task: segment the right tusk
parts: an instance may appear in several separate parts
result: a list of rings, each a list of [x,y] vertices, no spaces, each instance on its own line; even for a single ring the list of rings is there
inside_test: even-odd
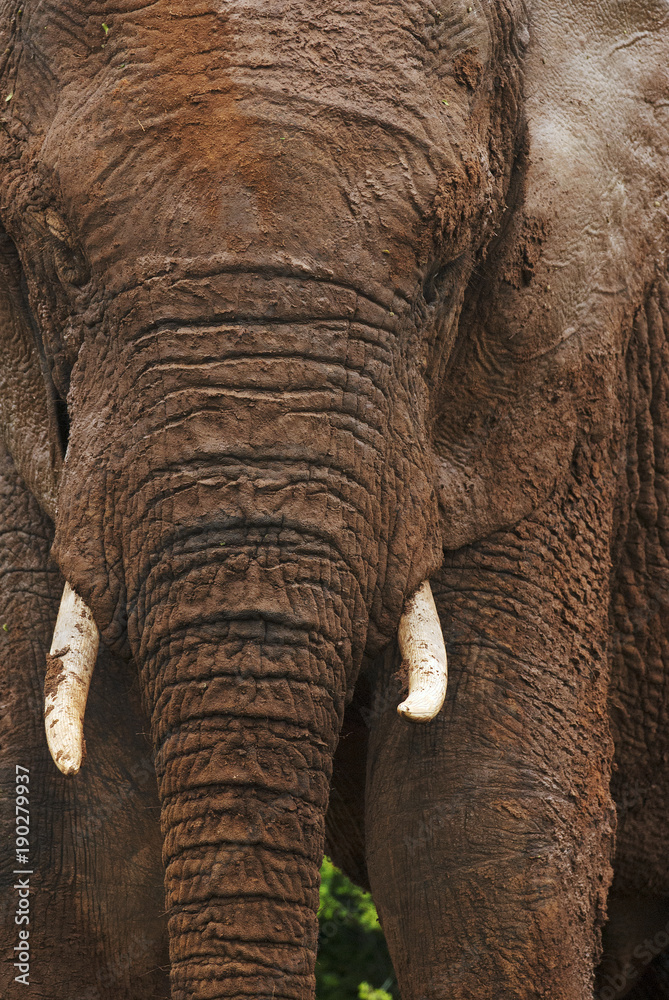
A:
[[[398,706],[398,713],[415,722],[428,722],[435,718],[444,703],[447,686],[447,656],[441,627],[429,582],[425,581],[407,602],[399,623],[398,640],[403,661],[409,671],[409,694],[405,701]]]
[[[83,722],[90,683],[99,648],[99,633],[90,610],[66,581],[63,592],[49,656],[45,684],[45,725],[48,745],[52,758],[61,772],[66,775],[74,775],[80,770],[84,752]]]

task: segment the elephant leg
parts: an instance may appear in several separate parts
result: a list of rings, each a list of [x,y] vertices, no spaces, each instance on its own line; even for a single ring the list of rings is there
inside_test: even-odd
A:
[[[47,749],[43,716],[43,689],[46,660],[63,581],[48,559],[53,529],[17,476],[10,460],[0,451],[0,641],[2,648],[0,675],[0,762],[2,858],[0,903],[4,918],[0,924],[0,994],[4,997],[64,997],[83,1000],[163,1000],[169,995],[166,933],[163,918],[163,877],[155,775],[131,667],[102,650],[90,694],[85,730],[87,742],[86,768],[75,778],[65,778],[54,766]],[[17,854],[16,799],[17,776],[27,799],[28,854],[26,865]],[[30,957],[28,979],[13,981],[23,971],[13,967],[20,930],[27,931]],[[29,879],[27,921],[16,925],[17,881]]]
[[[358,682],[353,702],[346,709],[341,733],[334,759],[329,801],[325,824],[326,832],[325,849],[335,863],[354,883],[369,890],[369,881],[366,867],[364,822],[366,767],[368,736],[369,697],[367,679],[363,676]]]
[[[404,1000],[466,1000],[493,996],[499,1000],[584,1000],[590,998],[609,881],[614,815],[608,786],[612,748],[606,710],[610,493],[596,476],[588,482],[588,461],[581,459],[568,486],[543,510],[511,530],[450,555],[433,586],[449,654],[450,677],[446,705],[433,724],[413,726],[397,716],[386,692],[397,682],[390,654],[378,674],[379,709],[372,717],[368,771],[366,827],[370,881]]]
[[[620,521],[615,549],[615,571],[612,582],[612,663],[609,704],[615,754],[611,785],[617,812],[615,875],[607,906],[608,920],[603,933],[604,953],[597,977],[596,1000],[622,1000],[622,996],[660,1000],[669,996],[667,948],[669,944],[669,856],[667,850],[667,816],[669,812],[669,722],[667,620],[669,569],[666,511],[669,503],[669,486],[666,473],[669,456],[667,421],[669,394],[669,290],[662,280],[649,296],[636,316],[626,361],[629,406],[625,466],[620,495]]]

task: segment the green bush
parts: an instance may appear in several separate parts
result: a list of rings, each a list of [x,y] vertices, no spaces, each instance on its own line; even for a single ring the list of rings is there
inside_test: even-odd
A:
[[[368,982],[362,982],[359,986],[359,1000],[392,1000],[392,995],[383,989],[373,989]]]
[[[317,1000],[395,1000],[399,996],[384,937],[371,896],[356,886],[326,857],[321,869],[319,920],[320,925],[319,948],[316,970]]]

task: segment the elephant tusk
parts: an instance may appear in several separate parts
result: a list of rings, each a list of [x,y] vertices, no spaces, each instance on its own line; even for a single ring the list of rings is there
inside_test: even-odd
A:
[[[64,588],[47,663],[45,686],[45,725],[48,745],[52,758],[61,772],[66,775],[74,775],[79,771],[85,751],[83,732],[83,722],[90,683],[99,648],[99,633],[90,610],[67,582]]]
[[[409,695],[398,707],[398,713],[415,722],[428,722],[435,718],[444,703],[447,686],[447,655],[440,623],[429,582],[425,581],[407,602],[399,623],[398,640],[403,662],[408,668],[409,680]]]

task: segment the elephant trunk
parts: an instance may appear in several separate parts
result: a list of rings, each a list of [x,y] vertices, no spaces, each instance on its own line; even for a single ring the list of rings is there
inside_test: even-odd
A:
[[[314,558],[310,579],[296,581],[292,559],[268,568],[260,551],[256,562],[237,575],[237,594],[219,564],[220,581],[202,589],[202,568],[188,572],[147,608],[143,631],[146,647],[142,670],[144,687],[153,702],[152,722],[161,805],[174,998],[270,997],[303,998],[312,994],[317,940],[318,872],[324,844],[324,821],[333,756],[343,715],[350,628],[334,563]]]
[[[390,309],[323,276],[232,270],[218,263],[212,272],[171,271],[117,298],[108,320],[124,332],[119,354],[83,349],[71,384],[72,421],[54,549],[71,587],[92,610],[104,643],[124,642],[139,666],[144,703],[151,719],[161,800],[174,998],[313,996],[318,878],[332,761],[343,716],[364,652],[373,655],[397,635],[405,599],[421,588],[422,599],[407,605],[403,648],[420,663],[421,675],[404,709],[417,720],[438,709],[443,697],[445,657],[434,636],[422,585],[441,560],[432,461],[424,443],[425,391],[406,360],[413,342],[409,304]],[[423,699],[424,680],[434,674],[439,664],[439,697]],[[413,635],[412,615],[430,634],[422,642]]]

